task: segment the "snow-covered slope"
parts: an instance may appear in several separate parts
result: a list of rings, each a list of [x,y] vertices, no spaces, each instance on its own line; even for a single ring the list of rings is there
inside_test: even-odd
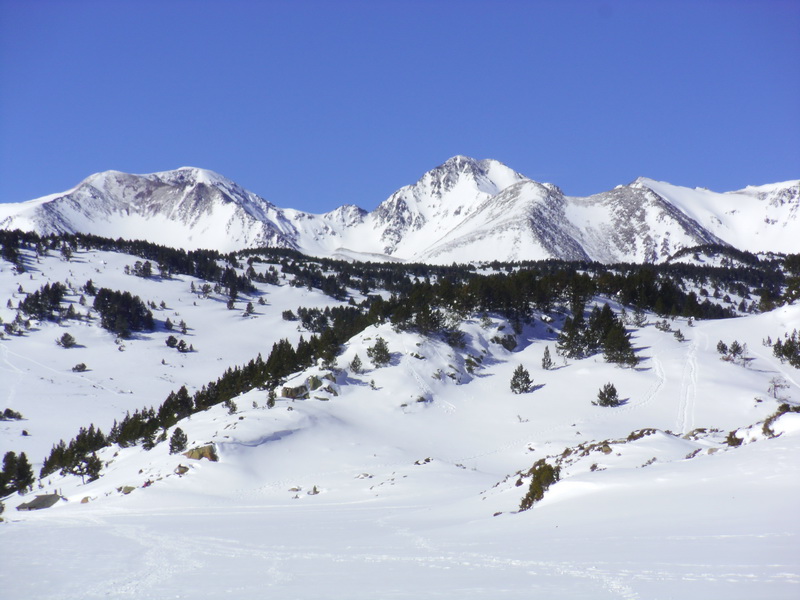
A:
[[[584,198],[565,196],[556,185],[536,183],[495,160],[479,160],[457,155],[424,175],[414,184],[401,188],[370,213],[355,206],[343,206],[322,216],[278,207],[217,174],[202,169],[186,168],[148,175],[131,175],[112,171],[93,175],[70,191],[19,204],[0,205],[0,228],[29,230],[44,234],[64,232],[92,233],[106,237],[136,238],[187,249],[214,248],[225,252],[260,246],[293,248],[309,255],[364,257],[374,260],[402,260],[444,264],[469,261],[516,261],[549,258],[592,260],[603,262],[661,262],[680,249],[703,244],[727,244],[746,251],[797,252],[800,248],[800,180],[720,194],[700,189],[689,189],[641,178],[631,184]]]
[[[740,597],[795,598],[800,584],[800,564],[796,557],[800,523],[793,515],[800,488],[800,414],[785,414],[771,424],[776,437],[766,436],[761,423],[784,401],[800,402],[799,371],[777,361],[761,341],[800,327],[800,306],[786,306],[768,313],[721,321],[670,323],[685,334],[685,342],[649,323],[631,330],[640,363],[636,369],[621,369],[596,357],[558,362],[550,371],[540,367],[545,348],[552,350],[563,315],[556,311],[525,326],[511,352],[498,342],[512,327],[496,315],[460,322],[464,347],[452,347],[437,337],[396,331],[386,324],[368,328],[347,341],[333,371],[316,366],[291,376],[280,388],[302,385],[315,375],[325,382],[304,400],[281,397],[268,409],[266,389],[237,396],[233,413],[221,404],[180,421],[191,448],[213,443],[218,462],[169,453],[166,441],[147,451],[140,446],[102,449],[103,475],[95,482],[54,474],[30,495],[7,499],[0,530],[0,588],[8,598],[250,598],[483,598],[622,599]],[[137,257],[79,249],[68,263],[55,253],[37,258],[25,249],[30,268],[21,274],[0,260],[0,316],[9,324],[16,311],[6,307],[47,282],[68,281],[74,289],[65,299],[83,313],[77,288],[90,278],[99,286],[126,289],[155,304],[156,330],[122,341],[100,328],[96,320],[33,323],[29,333],[0,340],[0,407],[19,410],[27,420],[0,422],[0,451],[24,451],[37,462],[55,442],[91,422],[105,430],[127,410],[157,404],[183,384],[192,391],[286,337],[293,343],[310,333],[281,317],[283,311],[338,304],[315,290],[290,285],[291,275],[277,285],[259,283],[229,311],[222,295],[192,293],[204,282],[188,276],[141,278],[123,272]],[[540,458],[562,466],[561,478],[530,511],[516,512],[531,480],[526,471]],[[166,346],[165,320],[184,321],[195,352],[182,354]],[[715,343],[735,339],[748,345],[749,367],[720,359]],[[35,494],[57,491],[66,498],[50,509],[25,513],[13,510]],[[592,405],[599,387],[613,381],[625,403],[612,409]],[[518,364],[530,370],[535,390],[512,395],[508,384]],[[366,356],[379,335],[388,341],[390,364],[376,368]],[[65,350],[53,341],[71,331],[79,345]],[[738,448],[725,443],[729,431],[744,441]],[[360,373],[349,367],[357,354],[365,364]],[[545,187],[535,199],[543,202],[555,191]],[[79,361],[89,366],[82,374],[70,370]],[[242,314],[248,300],[256,306],[254,315]],[[770,388],[779,377],[786,387]]]
[[[654,192],[697,223],[702,224],[706,231],[738,249],[753,252],[772,252],[795,253],[800,252],[800,180],[796,180],[759,186],[749,186],[742,190],[723,193],[716,193],[708,190],[683,188],[666,183],[640,178],[634,185]]]

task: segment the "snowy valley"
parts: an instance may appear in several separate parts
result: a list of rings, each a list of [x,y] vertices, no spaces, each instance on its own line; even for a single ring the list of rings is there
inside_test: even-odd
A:
[[[797,257],[757,257],[718,246],[692,249],[659,266],[548,262],[447,267],[312,259],[286,249],[200,254],[86,236],[44,236],[4,233],[0,271],[0,406],[21,416],[0,421],[0,455],[25,453],[37,478],[31,488],[5,496],[0,533],[0,587],[7,598],[524,598],[795,598],[800,588],[796,502],[800,489],[800,377],[795,354],[800,317]],[[59,441],[69,442],[90,425],[103,436],[37,477]],[[128,292],[152,318],[139,327],[121,307],[112,317],[99,299],[118,291]],[[56,502],[45,510],[16,510],[48,493]],[[619,395],[606,406],[598,393],[610,383]],[[534,185],[506,173],[508,188]],[[477,197],[471,215],[490,209]],[[612,347],[612,330],[629,342]],[[486,195],[503,194],[484,181]],[[520,370],[529,378],[511,386]],[[795,348],[780,357],[774,347]]]

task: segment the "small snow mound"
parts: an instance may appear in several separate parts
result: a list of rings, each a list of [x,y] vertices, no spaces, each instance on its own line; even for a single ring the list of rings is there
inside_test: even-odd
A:
[[[786,413],[777,419],[773,424],[771,428],[776,435],[784,434],[793,435],[800,432],[800,413]]]

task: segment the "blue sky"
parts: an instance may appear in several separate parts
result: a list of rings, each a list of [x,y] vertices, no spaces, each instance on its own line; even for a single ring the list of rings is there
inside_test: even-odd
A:
[[[723,191],[800,177],[800,3],[796,1],[532,1],[230,0],[88,1],[0,0],[0,202],[21,201],[68,189],[92,173],[109,169],[145,174],[189,165],[213,169],[280,206],[321,213],[347,202],[371,209],[395,191],[455,154],[497,159],[535,180],[556,183],[569,195],[586,195],[629,182],[641,175],[682,185]]]

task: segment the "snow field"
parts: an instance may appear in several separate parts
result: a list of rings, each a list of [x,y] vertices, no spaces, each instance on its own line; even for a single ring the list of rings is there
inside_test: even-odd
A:
[[[728,320],[672,324],[686,335],[684,343],[650,325],[634,330],[633,341],[641,361],[637,369],[620,369],[597,356],[566,363],[555,354],[555,335],[539,320],[524,329],[511,353],[490,339],[512,332],[509,325],[494,317],[489,328],[474,320],[464,322],[465,348],[452,348],[440,340],[382,326],[369,328],[350,340],[336,364],[334,393],[314,390],[308,400],[278,399],[274,409],[266,409],[267,391],[256,389],[235,399],[238,410],[232,415],[221,404],[181,422],[191,448],[214,443],[220,462],[170,455],[164,442],[148,452],[139,447],[105,449],[103,477],[85,485],[76,476],[48,478],[43,491],[59,490],[67,500],[45,511],[18,513],[13,507],[29,498],[8,499],[0,534],[0,588],[12,598],[231,598],[272,596],[286,598],[626,598],[795,597],[800,587],[800,565],[795,556],[800,526],[793,506],[800,490],[800,420],[794,413],[781,416],[772,427],[779,437],[766,439],[757,423],[776,411],[778,402],[767,393],[771,377],[784,376],[792,403],[800,398],[797,372],[775,360],[760,341],[800,325],[800,308],[789,306],[768,313]],[[256,318],[242,318],[244,297],[236,311],[226,311],[224,298],[200,299],[189,293],[190,278],[144,280],[121,273],[135,258],[115,254],[78,252],[72,264],[52,256],[23,276],[0,270],[3,299],[21,284],[29,292],[50,279],[126,290],[168,307],[154,312],[157,321],[185,319],[196,353],[180,354],[164,345],[165,331],[143,334],[119,346],[95,324],[38,325],[26,337],[0,340],[0,402],[21,411],[28,421],[0,423],[1,446],[40,460],[54,442],[93,422],[104,429],[125,410],[160,404],[169,392],[186,383],[190,393],[231,366],[245,363],[284,336],[294,343],[305,333],[280,318],[283,310],[329,305],[332,300],[305,288],[259,286],[269,306],[256,305]],[[529,512],[516,513],[529,481],[523,474],[541,457],[554,464],[567,448],[560,479]],[[748,367],[719,360],[717,340],[746,342],[753,360]],[[616,409],[592,406],[599,387],[613,381],[625,403]],[[518,363],[529,369],[535,390],[514,396],[508,385]],[[390,365],[375,369],[365,352],[381,335],[391,350]],[[83,347],[64,351],[52,341],[63,331],[71,331]],[[293,387],[328,371],[315,366],[285,382]],[[557,367],[547,372],[540,367],[545,345],[549,347]],[[724,437],[734,429],[745,444],[729,448]],[[346,368],[357,353],[365,366],[359,375]],[[78,377],[69,367],[82,360],[92,369]],[[0,313],[7,322],[15,313],[2,307]]]

